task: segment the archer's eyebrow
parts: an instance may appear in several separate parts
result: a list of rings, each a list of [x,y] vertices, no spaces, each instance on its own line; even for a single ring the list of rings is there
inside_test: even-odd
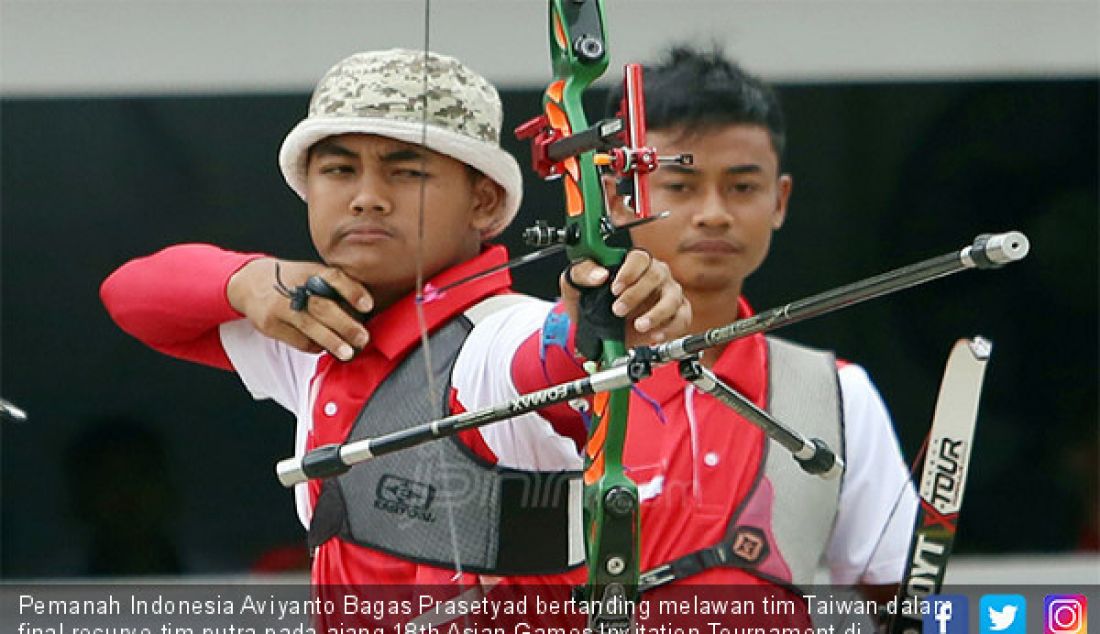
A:
[[[763,168],[757,164],[745,164],[741,165],[735,165],[730,167],[725,170],[726,174],[734,175],[759,173],[763,172]]]
[[[311,157],[316,157],[333,156],[347,158],[357,158],[358,154],[347,147],[333,141],[322,141],[313,147],[310,151]]]
[[[692,176],[698,174],[698,170],[691,167],[678,164],[670,164],[660,166],[660,172],[667,173],[674,173],[679,175]]]
[[[411,161],[424,161],[428,159],[428,155],[420,150],[412,148],[402,148],[384,154],[380,157],[380,161],[384,163],[397,163]]]
[[[691,166],[687,166],[676,164],[670,164],[660,166],[660,171],[666,173],[673,173],[686,176],[696,176],[700,173],[699,170]],[[763,172],[763,168],[757,164],[743,164],[731,166],[725,169],[724,173],[729,175],[752,174]]]

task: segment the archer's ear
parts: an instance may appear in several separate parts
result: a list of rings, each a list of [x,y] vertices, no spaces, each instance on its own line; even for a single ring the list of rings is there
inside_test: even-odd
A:
[[[777,191],[776,206],[773,212],[772,223],[772,229],[777,230],[782,227],[785,221],[788,209],[788,204],[793,185],[793,177],[789,174],[782,174],[779,178],[777,185]]]
[[[633,211],[626,206],[625,197],[617,192],[617,185],[618,181],[615,176],[607,175],[602,176],[603,187],[607,201],[608,211],[614,225],[619,226],[628,223],[635,219]]]
[[[473,202],[471,220],[473,227],[482,233],[494,226],[503,211],[506,200],[506,194],[503,188],[493,180],[480,174],[473,184],[472,198]]]

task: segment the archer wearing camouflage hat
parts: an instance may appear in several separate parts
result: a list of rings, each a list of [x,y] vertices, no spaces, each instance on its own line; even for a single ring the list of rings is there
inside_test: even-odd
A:
[[[502,111],[498,92],[489,82],[454,58],[424,51],[392,49],[354,54],[331,68],[319,82],[312,96],[307,117],[288,134],[279,152],[279,163],[287,184],[304,199],[309,148],[328,136],[352,133],[374,134],[424,146],[476,168],[502,187],[506,193],[505,202],[497,220],[481,237],[488,240],[504,230],[517,213],[522,195],[522,179],[517,161],[499,145]]]

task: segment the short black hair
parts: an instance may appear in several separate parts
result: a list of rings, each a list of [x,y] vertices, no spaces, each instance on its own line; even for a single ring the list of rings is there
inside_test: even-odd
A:
[[[777,95],[771,87],[760,78],[747,72],[736,63],[728,59],[717,45],[705,52],[685,45],[671,47],[660,64],[644,66],[645,107],[648,129],[659,130],[682,128],[686,134],[702,133],[711,128],[734,124],[755,124],[766,127],[781,165],[786,143],[785,121]],[[622,87],[619,83],[609,93],[606,116],[615,116],[622,98]]]

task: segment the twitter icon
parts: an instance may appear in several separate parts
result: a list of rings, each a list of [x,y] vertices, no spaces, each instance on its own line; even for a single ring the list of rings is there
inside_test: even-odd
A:
[[[1026,600],[1022,595],[1008,594],[993,594],[982,596],[979,603],[979,621],[981,634],[1026,634]]]

